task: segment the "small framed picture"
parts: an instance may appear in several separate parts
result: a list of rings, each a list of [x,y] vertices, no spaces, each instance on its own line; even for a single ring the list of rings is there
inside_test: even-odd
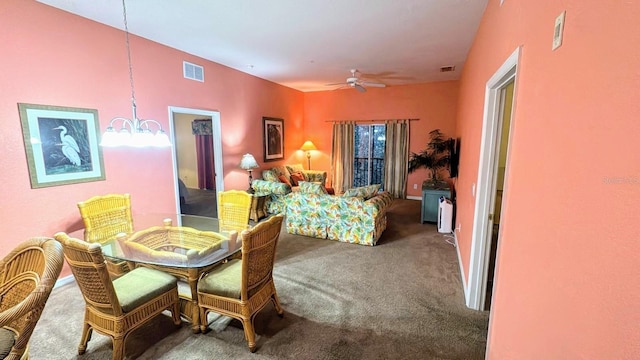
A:
[[[264,160],[265,162],[284,159],[284,123],[283,119],[263,117],[263,130],[264,152]]]
[[[104,167],[101,149],[99,145],[99,131],[97,110],[91,109],[52,106],[18,103],[31,184],[31,188],[38,188],[94,181],[105,180]]]

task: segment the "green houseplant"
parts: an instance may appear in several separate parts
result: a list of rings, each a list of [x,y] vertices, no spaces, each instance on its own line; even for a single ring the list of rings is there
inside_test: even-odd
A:
[[[408,164],[408,172],[411,173],[424,167],[430,171],[430,178],[425,181],[425,185],[430,188],[437,189],[443,189],[448,187],[446,181],[442,180],[439,174],[440,170],[449,167],[451,159],[450,147],[453,139],[449,138],[445,138],[443,133],[438,128],[429,133],[429,141],[425,149],[417,153],[411,152]]]

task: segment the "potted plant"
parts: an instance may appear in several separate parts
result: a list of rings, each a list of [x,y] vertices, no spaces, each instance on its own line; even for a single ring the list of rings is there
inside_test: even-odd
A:
[[[449,167],[451,159],[450,148],[453,138],[445,139],[444,135],[438,128],[429,133],[430,140],[425,149],[417,153],[411,153],[409,158],[408,167],[408,172],[411,173],[424,167],[430,171],[430,178],[423,183],[427,188],[434,189],[448,189],[448,183],[441,179],[439,173],[440,170]]]

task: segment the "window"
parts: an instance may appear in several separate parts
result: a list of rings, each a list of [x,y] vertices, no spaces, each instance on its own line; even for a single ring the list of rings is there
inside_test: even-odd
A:
[[[354,131],[355,135],[354,150],[354,166],[353,187],[364,186],[374,184],[380,184],[382,189],[384,181],[384,164],[385,142],[385,125],[356,125]]]

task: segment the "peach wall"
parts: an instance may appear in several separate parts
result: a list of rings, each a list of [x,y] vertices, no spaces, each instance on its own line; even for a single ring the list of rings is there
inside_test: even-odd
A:
[[[31,189],[17,102],[98,109],[100,129],[105,129],[111,118],[118,116],[131,117],[128,70],[123,32],[33,1],[4,0],[0,14],[0,42],[6,50],[0,61],[0,139],[2,176],[0,217],[5,225],[0,242],[0,256],[6,255],[18,242],[32,236],[51,236],[58,231],[71,231],[83,228],[75,203],[97,194],[130,192],[134,213],[175,213],[174,185],[170,149],[104,149],[106,181]],[[226,189],[246,188],[247,174],[237,166],[243,153],[250,152],[262,163],[262,116],[285,118],[285,133],[292,134],[303,125],[303,93],[257,78],[132,35],[131,48],[139,117],[157,119],[168,132],[168,106],[220,111],[223,135],[224,177]],[[182,77],[182,60],[205,66],[206,83],[187,80]],[[285,139],[285,155],[293,152],[301,135]]]
[[[640,51],[635,44],[640,44],[640,3],[636,1],[580,1],[542,2],[506,0],[501,7],[498,0],[490,0],[466,63],[461,80],[456,129],[462,140],[458,201],[458,218],[463,227],[458,237],[464,268],[468,269],[474,201],[470,188],[477,178],[485,83],[517,46],[522,46],[516,86],[510,154],[506,181],[488,345],[487,359],[640,359],[640,310],[640,275],[635,254],[640,253],[640,229],[636,221],[640,207],[640,143],[637,139],[640,132]],[[567,10],[563,45],[555,51],[551,50],[554,20],[563,10]]]
[[[384,89],[370,88],[365,94],[351,89],[305,93],[305,114],[304,131],[320,151],[312,155],[312,168],[330,170],[330,161],[332,142],[332,124],[327,120],[375,120],[412,118],[420,120],[410,122],[410,137],[409,151],[417,152],[425,148],[428,141],[428,132],[439,127],[445,134],[453,136],[455,129],[455,122],[458,87],[458,81],[447,81],[415,85],[393,86]],[[420,188],[422,181],[428,178],[427,170],[422,169],[408,175],[407,196],[421,196]],[[418,189],[413,190],[413,184],[417,184]]]

